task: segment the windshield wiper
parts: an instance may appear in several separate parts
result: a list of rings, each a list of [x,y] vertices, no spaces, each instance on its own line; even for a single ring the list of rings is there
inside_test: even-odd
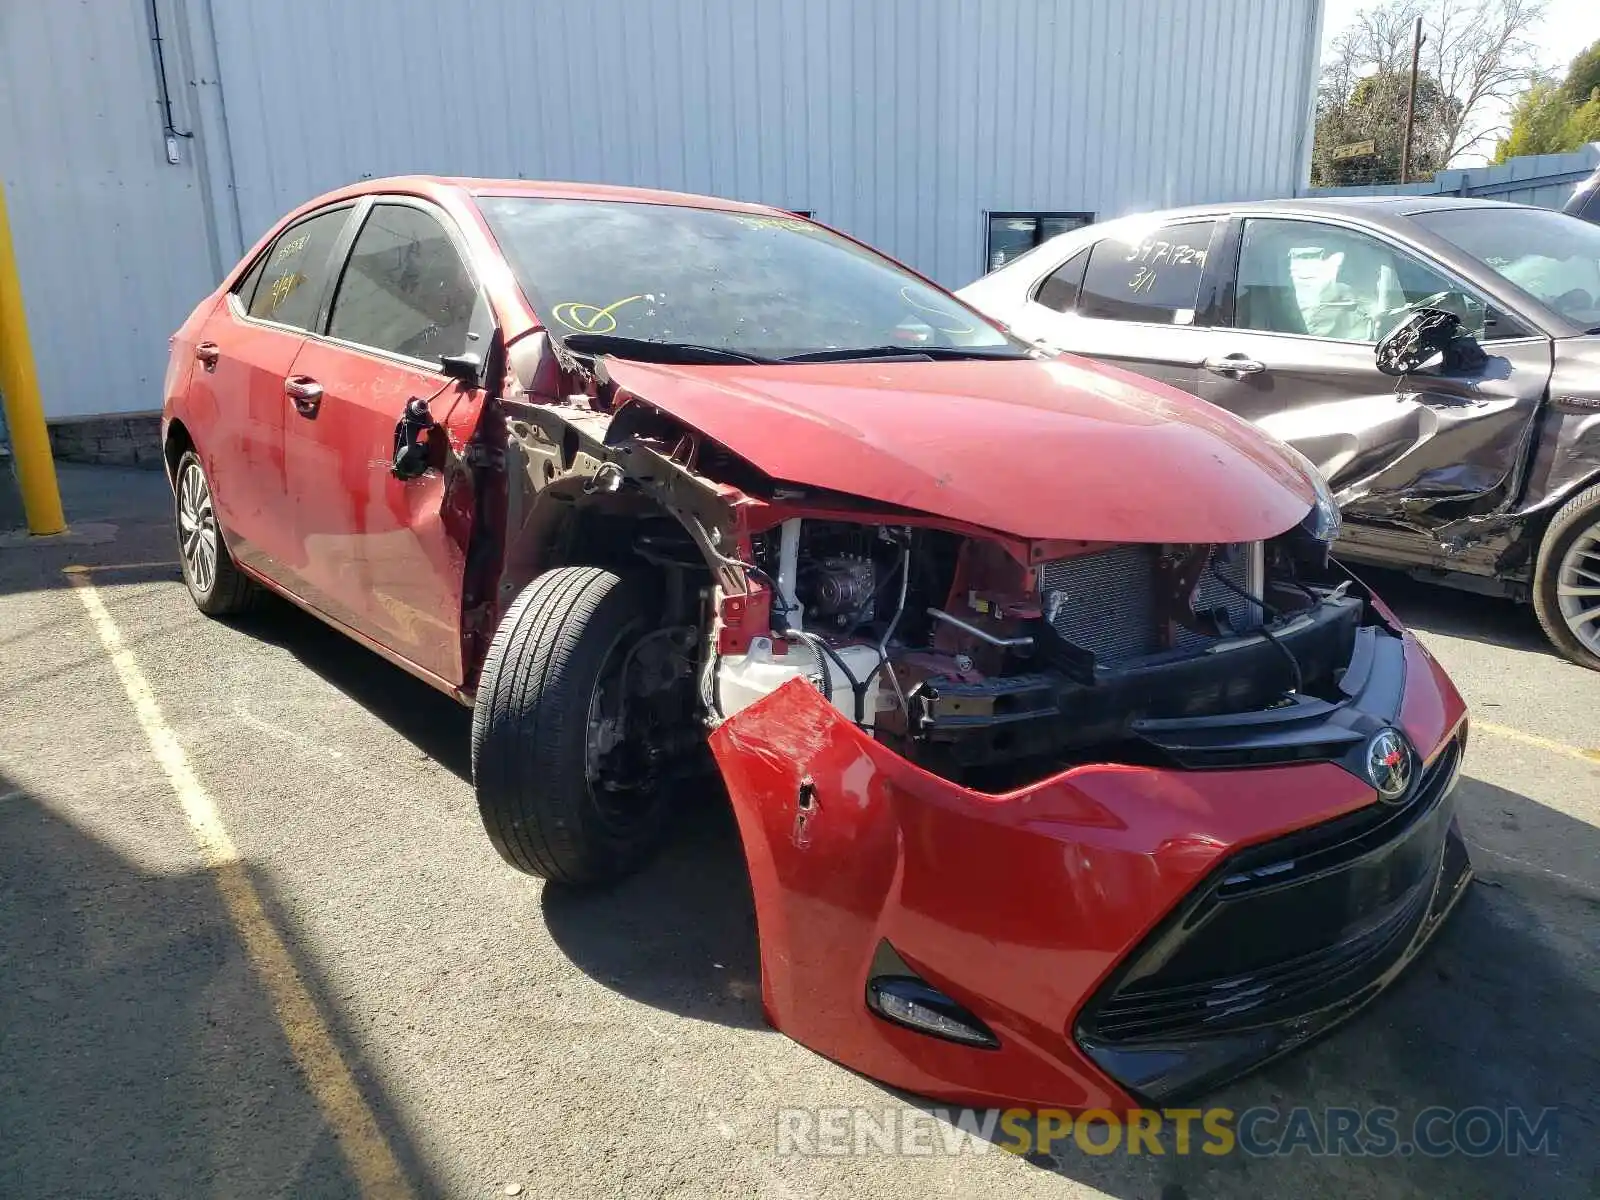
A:
[[[776,360],[718,347],[688,343],[656,341],[610,334],[574,333],[560,339],[562,345],[576,354],[603,354],[649,362],[695,365],[710,364],[773,364]]]
[[[955,361],[960,360],[994,360],[1005,361],[1029,358],[1030,353],[1011,347],[995,347],[991,348],[967,347],[882,345],[808,352],[784,357],[781,361],[792,363],[809,363],[846,362],[860,360],[890,359]]]

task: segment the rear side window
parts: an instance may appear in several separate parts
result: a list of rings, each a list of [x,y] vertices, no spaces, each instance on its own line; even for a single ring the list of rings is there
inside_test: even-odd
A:
[[[251,317],[308,329],[316,322],[326,279],[330,254],[349,214],[349,207],[317,214],[292,226],[282,234],[246,277],[239,296]],[[253,284],[253,290],[247,297],[243,289]]]
[[[461,353],[466,347],[468,334],[479,293],[461,258],[440,222],[428,213],[409,205],[375,204],[356,239],[333,304],[328,334],[339,339],[414,358],[436,361],[441,355]]]
[[[1070,312],[1076,305],[1089,257],[1089,251],[1084,249],[1073,255],[1048,275],[1035,292],[1034,298],[1037,303],[1059,312]]]
[[[1101,319],[1183,325],[1193,325],[1208,247],[1217,222],[1208,220],[1161,228],[1135,240],[1112,238],[1096,243],[1091,252],[1078,301],[1080,315]]]

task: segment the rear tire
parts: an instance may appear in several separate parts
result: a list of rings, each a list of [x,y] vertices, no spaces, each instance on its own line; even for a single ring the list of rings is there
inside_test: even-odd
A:
[[[1550,641],[1572,662],[1600,671],[1600,485],[1595,485],[1574,497],[1556,512],[1540,544],[1534,583],[1534,605],[1539,621]]]
[[[256,597],[256,585],[237,568],[228,551],[215,515],[212,491],[197,452],[190,448],[181,455],[174,477],[175,519],[183,578],[196,605],[204,614],[216,617],[236,614],[249,609]]]
[[[650,599],[639,581],[598,567],[560,567],[541,575],[520,594],[504,617],[487,653],[476,696],[472,735],[473,780],[481,817],[490,839],[506,863],[526,872],[569,885],[610,883],[632,871],[654,851],[661,838],[665,808],[661,787],[610,793],[596,776],[597,700],[626,659],[628,649],[649,626]]]

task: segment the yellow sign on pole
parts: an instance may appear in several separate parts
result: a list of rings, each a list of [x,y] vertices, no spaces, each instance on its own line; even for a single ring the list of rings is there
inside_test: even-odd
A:
[[[4,186],[0,182],[0,392],[28,526],[35,536],[62,533],[66,527],[42,406],[5,203]]]
[[[1331,153],[1331,160],[1336,161],[1375,156],[1377,152],[1376,141],[1369,139],[1340,145],[1334,148]]]

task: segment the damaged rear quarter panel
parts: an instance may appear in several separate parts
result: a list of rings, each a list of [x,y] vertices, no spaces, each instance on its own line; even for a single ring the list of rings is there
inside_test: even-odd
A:
[[[1081,767],[1003,796],[976,793],[922,771],[879,744],[797,679],[723,723],[710,740],[741,829],[758,917],[765,1012],[776,1027],[810,1048],[894,1086],[959,1103],[1125,1107],[1130,1101],[1078,1051],[1070,1033],[1075,1012],[1114,966],[1227,852],[1371,803],[1372,790],[1331,763],[1204,773],[1105,765]],[[863,1002],[868,966],[884,937],[923,977],[983,1019],[1000,1037],[1000,1050],[979,1050],[938,1040],[873,1017]]]

